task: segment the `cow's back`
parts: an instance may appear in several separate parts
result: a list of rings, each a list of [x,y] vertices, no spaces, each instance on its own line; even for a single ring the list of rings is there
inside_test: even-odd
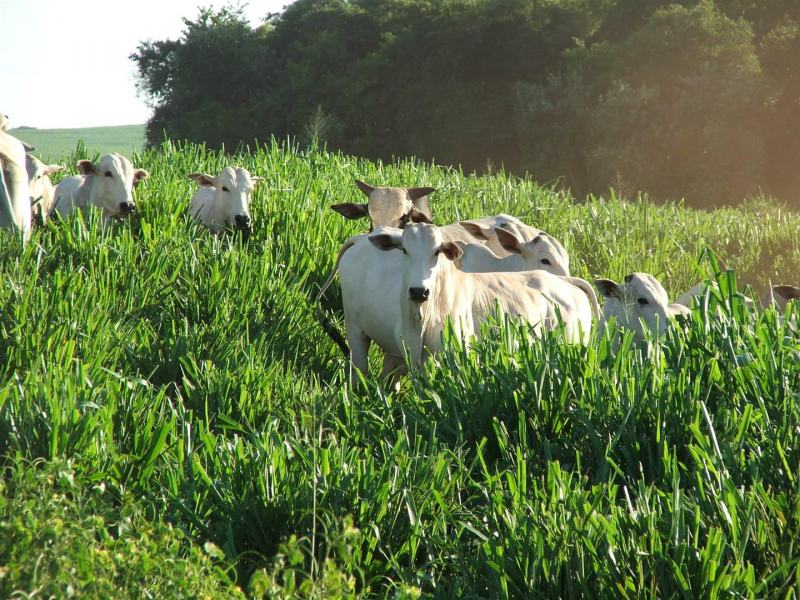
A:
[[[190,201],[189,212],[191,218],[202,223],[206,226],[210,228],[214,226],[213,219],[213,210],[214,188],[210,187],[202,187],[195,192]]]
[[[85,209],[88,205],[89,201],[93,176],[76,175],[63,179],[56,187],[54,193],[54,203],[52,212],[66,218],[75,208]]]

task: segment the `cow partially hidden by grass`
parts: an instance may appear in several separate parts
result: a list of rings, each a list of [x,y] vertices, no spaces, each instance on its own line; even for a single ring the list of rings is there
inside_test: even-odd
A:
[[[64,179],[56,186],[53,213],[65,218],[76,209],[85,210],[92,206],[102,209],[104,219],[107,223],[112,217],[126,218],[131,216],[137,211],[132,191],[140,182],[149,176],[148,170],[134,168],[129,159],[121,155],[115,153],[102,156],[96,163],[88,160],[81,160],[76,164],[80,174]]]
[[[28,176],[32,208],[33,219],[43,224],[51,213],[55,202],[55,189],[49,176],[54,173],[64,170],[64,166],[57,164],[46,164],[32,155],[26,155],[26,168]]]
[[[577,278],[556,276],[540,270],[517,273],[463,273],[453,263],[462,255],[458,244],[446,240],[437,226],[416,223],[402,230],[380,231],[369,236],[369,241],[377,248],[388,253],[400,264],[402,276],[395,278],[400,282],[390,288],[363,290],[364,294],[381,295],[384,307],[392,303],[399,305],[399,315],[395,327],[396,344],[409,352],[412,364],[420,365],[428,353],[441,349],[441,336],[446,320],[451,320],[457,335],[466,343],[480,332],[480,325],[498,309],[505,315],[522,318],[530,324],[535,332],[552,329],[563,323],[568,341],[585,342],[591,331],[593,316],[599,316],[596,296],[589,283]]]
[[[225,167],[216,177],[207,174],[195,173],[187,175],[190,179],[202,187],[195,192],[190,202],[189,213],[192,218],[206,226],[214,233],[219,233],[230,227],[242,231],[249,232],[251,228],[251,218],[249,208],[250,196],[256,184],[261,180],[251,175],[248,170],[240,167]]]

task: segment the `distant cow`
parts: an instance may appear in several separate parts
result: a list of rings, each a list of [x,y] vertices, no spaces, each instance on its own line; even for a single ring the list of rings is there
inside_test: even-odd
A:
[[[115,153],[102,156],[96,163],[88,160],[82,160],[77,163],[77,168],[81,174],[64,179],[56,187],[53,213],[65,217],[76,209],[86,210],[90,206],[101,208],[105,220],[115,217],[125,218],[135,214],[136,207],[132,192],[133,188],[150,175],[146,170],[134,168],[130,159]]]
[[[413,364],[420,365],[427,353],[441,349],[441,336],[446,320],[451,319],[457,335],[467,343],[471,337],[479,334],[481,323],[490,317],[498,306],[504,314],[523,318],[538,332],[556,327],[562,321],[568,340],[585,341],[590,333],[593,316],[598,310],[595,294],[588,282],[577,278],[561,277],[540,270],[517,273],[465,273],[457,269],[453,263],[462,253],[457,243],[446,241],[437,226],[416,223],[401,231],[375,232],[369,236],[369,241],[379,249],[397,256],[396,250],[400,250],[399,258],[402,263],[402,283],[399,290],[400,316],[395,332],[398,344],[408,349]],[[374,289],[364,289],[365,294],[376,293]]]
[[[64,166],[56,164],[45,164],[37,158],[31,155],[26,155],[26,167],[29,184],[32,207],[33,218],[38,220],[43,224],[52,210],[55,200],[55,189],[51,181],[49,176],[54,173],[64,170]]]
[[[189,208],[189,213],[192,218],[202,223],[216,234],[230,226],[238,230],[250,231],[251,219],[249,209],[250,197],[255,185],[261,178],[251,176],[248,170],[240,167],[225,167],[216,178],[208,174],[192,173],[188,177],[202,187],[192,197]]]
[[[32,218],[30,192],[26,168],[25,147],[22,142],[4,131],[0,131],[0,228],[12,229],[21,233],[25,242],[30,236]]]
[[[645,327],[652,332],[660,335],[665,331],[669,320],[679,315],[688,316],[691,311],[684,306],[669,303],[667,292],[656,278],[649,274],[636,272],[626,275],[623,285],[607,279],[599,279],[594,281],[600,292],[606,299],[603,311],[602,325],[604,328],[613,316],[617,325],[634,331],[636,339],[640,340],[644,338]]]
[[[370,231],[379,226],[397,227],[401,228],[423,215],[430,221],[432,217],[429,206],[428,195],[436,190],[430,187],[416,187],[412,188],[398,187],[376,187],[356,179],[356,185],[369,198],[366,204],[346,203],[331,205],[332,209],[348,219],[370,218]]]
[[[539,269],[544,270],[556,275],[569,276],[569,257],[563,246],[554,238],[542,232],[531,241],[523,242],[513,233],[503,228],[495,228],[497,240],[510,255],[500,258],[487,246],[468,244],[462,246],[463,254],[461,262],[461,269],[466,272],[515,272]]]
[[[789,285],[772,285],[765,292],[760,301],[760,305],[748,296],[742,296],[747,306],[752,309],[760,308],[765,309],[773,306],[780,312],[784,312],[789,302],[800,299],[800,288]],[[689,308],[695,299],[702,297],[709,288],[719,293],[719,285],[713,281],[704,281],[697,284],[682,294],[675,302]]]

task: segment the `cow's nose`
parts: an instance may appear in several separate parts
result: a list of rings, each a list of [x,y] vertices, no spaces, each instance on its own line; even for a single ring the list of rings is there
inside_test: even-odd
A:
[[[234,218],[235,227],[238,229],[250,229],[250,215],[236,215]]]
[[[123,215],[129,215],[133,214],[136,210],[135,204],[130,202],[122,202],[119,207],[120,213]]]
[[[414,301],[420,303],[425,302],[429,298],[430,292],[428,288],[418,287],[410,287],[409,292],[410,298]]]

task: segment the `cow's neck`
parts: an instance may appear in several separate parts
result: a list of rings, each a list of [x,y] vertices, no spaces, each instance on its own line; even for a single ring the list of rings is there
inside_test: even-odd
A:
[[[472,289],[463,272],[456,268],[453,262],[441,256],[439,262],[439,271],[428,301],[423,304],[420,322],[422,341],[425,347],[437,349],[441,346],[441,335],[448,317],[452,318],[457,334],[471,335],[471,331],[464,331],[471,326],[471,313],[467,310],[471,305],[470,296]]]

